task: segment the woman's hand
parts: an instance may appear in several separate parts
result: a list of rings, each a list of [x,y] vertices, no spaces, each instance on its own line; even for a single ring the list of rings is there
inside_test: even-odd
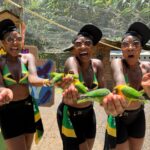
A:
[[[77,104],[76,101],[79,97],[79,95],[78,91],[72,83],[68,88],[64,90],[63,95],[63,102],[68,105],[72,105],[71,106],[74,104]]]
[[[6,104],[8,104],[11,100],[12,102],[13,97],[13,93],[12,90],[11,90],[7,88],[0,88],[0,106]]]
[[[62,81],[59,82],[55,84],[57,86],[63,88],[61,89],[65,89],[69,87],[73,81],[74,80],[73,77],[69,76],[70,77],[63,77]]]
[[[145,75],[144,73],[141,84],[144,90],[149,97],[150,97],[150,73],[146,73]]]
[[[126,107],[127,109],[128,104],[126,100],[121,96],[113,93],[111,93],[105,97],[102,103],[103,108],[104,106],[105,112],[109,115],[111,115],[116,116],[123,113],[125,109]]]

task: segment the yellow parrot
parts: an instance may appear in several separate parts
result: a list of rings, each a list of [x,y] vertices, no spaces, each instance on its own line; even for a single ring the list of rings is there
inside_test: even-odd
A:
[[[135,89],[125,84],[121,84],[123,85],[118,85],[114,87],[113,92],[122,96],[128,101],[130,102],[134,101],[138,101],[144,103],[148,102],[147,101],[147,99],[146,101],[143,95],[145,93],[142,91],[138,91]]]

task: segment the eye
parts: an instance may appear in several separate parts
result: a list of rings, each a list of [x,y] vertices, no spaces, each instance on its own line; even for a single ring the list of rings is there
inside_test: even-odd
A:
[[[7,42],[12,42],[13,40],[13,38],[11,37],[9,37],[7,38],[6,39]]]
[[[92,45],[92,41],[88,40],[83,43],[87,46],[91,46]]]
[[[139,47],[141,45],[140,41],[134,41],[133,44],[135,47]]]
[[[20,42],[21,40],[22,42],[22,37],[17,37],[16,40]]]
[[[127,42],[122,42],[121,46],[122,44],[122,47],[129,47],[129,43]]]
[[[75,47],[79,47],[83,44],[80,42],[76,41],[74,44]]]

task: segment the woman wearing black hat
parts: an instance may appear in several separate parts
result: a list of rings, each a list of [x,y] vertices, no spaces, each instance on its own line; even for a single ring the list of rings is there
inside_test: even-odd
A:
[[[29,94],[29,89],[28,85],[30,83],[35,86],[49,85],[50,81],[47,79],[38,78],[36,70],[35,60],[34,56],[30,53],[25,54],[21,54],[22,38],[15,25],[13,21],[9,19],[6,19],[0,22],[0,39],[2,43],[7,54],[1,57],[0,64],[0,86],[6,87],[12,90],[13,94],[13,98],[11,102],[7,104],[5,102],[0,108],[0,120],[1,130],[7,146],[8,150],[30,150],[33,139],[34,132],[36,131],[36,127],[34,117],[34,111],[36,108],[33,111],[33,103],[32,98]],[[43,129],[41,125],[41,130]]]
[[[36,71],[35,60],[32,54],[28,53],[29,54],[21,54],[22,38],[15,25],[13,21],[9,19],[5,19],[0,22],[0,39],[2,43],[7,54],[5,56],[1,56],[0,67],[0,74],[1,76],[0,81],[0,85],[8,88],[12,90],[13,94],[13,99],[10,103],[6,104],[6,103],[0,106],[0,118],[1,130],[6,143],[8,149],[15,150],[29,150],[31,146],[35,129],[34,115],[32,99],[29,95],[29,91],[28,84],[29,82],[37,86],[42,86],[45,81],[48,85],[48,80],[38,78]]]
[[[57,118],[60,132],[63,143],[63,149],[66,150],[91,150],[93,146],[95,138],[96,132],[96,124],[95,113],[93,107],[93,103],[91,102],[87,102],[80,104],[76,104],[76,100],[79,95],[78,91],[77,90],[74,86],[75,85],[71,85],[69,88],[64,91],[63,96],[63,102],[59,105],[57,113]],[[89,90],[100,88],[104,87],[103,66],[101,61],[97,59],[93,59],[92,56],[94,46],[98,43],[102,36],[102,33],[100,29],[95,26],[91,24],[86,24],[88,25],[83,26],[73,41],[73,48],[72,52],[73,56],[67,59],[66,63],[65,64],[65,72],[68,73],[68,72],[73,73],[79,75],[79,80],[87,86]]]
[[[150,62],[142,61],[139,60],[140,54],[143,46],[147,43],[150,38],[150,29],[144,24],[140,22],[135,22],[130,26],[128,30],[125,34],[122,39],[121,46],[123,57],[122,59],[114,59],[111,64],[113,73],[114,80],[116,85],[124,84],[128,84],[139,91],[143,89],[143,86],[146,90],[148,87],[146,83],[147,79],[146,77],[142,79],[143,75],[150,73]],[[144,141],[145,131],[145,117],[143,103],[139,102],[130,102],[123,113],[115,118],[116,124],[116,132],[117,134],[114,143],[111,136],[106,140],[110,141],[105,143],[105,150],[108,149],[114,148],[117,150],[141,150]],[[148,92],[148,90],[144,92]],[[149,86],[150,88],[150,83]]]
[[[93,105],[91,102],[87,102],[83,104],[78,104],[74,101],[71,101],[77,98],[78,93],[74,86],[72,84],[71,87],[64,92],[63,101],[59,106],[57,115],[59,127],[63,143],[63,149],[66,150],[73,150],[84,149],[84,150],[88,149],[92,149],[92,148],[94,141],[96,130],[96,123],[95,114],[93,109]],[[73,41],[73,45],[74,45],[72,52],[74,56],[67,59],[66,63],[65,64],[65,73],[72,72],[79,75],[80,81],[85,83],[84,84],[90,89],[91,89],[104,86],[103,72],[102,65],[101,61],[96,59],[91,59],[93,48],[93,46],[97,44],[100,39],[101,39],[102,35],[101,31],[95,26],[90,24],[88,24],[83,27],[82,27],[80,31]],[[68,108],[69,113],[69,117],[73,126],[73,129],[75,133],[72,135],[66,135],[62,130],[62,121],[65,116],[63,114],[65,104]],[[71,96],[70,92],[72,92],[72,97],[69,96]]]

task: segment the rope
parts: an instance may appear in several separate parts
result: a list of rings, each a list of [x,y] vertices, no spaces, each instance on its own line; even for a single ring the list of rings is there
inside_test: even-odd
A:
[[[32,14],[32,15],[37,17],[50,23],[51,24],[53,24],[63,29],[67,30],[76,34],[77,32],[62,25],[50,19],[48,19],[44,17],[43,16],[38,14],[38,13],[32,11],[26,8],[21,6],[10,0],[4,0],[7,2],[19,8],[25,9],[23,10],[31,14]]]
[[[44,20],[50,23],[51,24],[53,24],[61,28],[74,33],[77,34],[78,32],[73,30],[58,23],[50,19],[48,19],[37,13],[30,10],[26,8],[21,6],[22,5],[19,5],[11,0],[5,0],[6,2],[11,4],[12,5],[17,6],[15,7],[21,8],[25,11],[33,15],[34,16],[35,16],[42,19],[43,20]],[[111,47],[115,49],[120,50],[120,48],[109,44],[101,41],[98,43],[100,43],[109,47]]]

